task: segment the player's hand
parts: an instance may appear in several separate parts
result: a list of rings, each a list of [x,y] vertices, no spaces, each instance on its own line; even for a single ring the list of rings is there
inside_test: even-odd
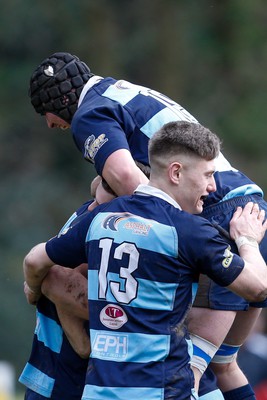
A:
[[[235,240],[241,236],[245,236],[250,238],[256,240],[257,243],[260,243],[266,231],[267,227],[267,219],[264,223],[265,215],[265,211],[259,209],[258,203],[248,202],[244,208],[238,206],[230,222],[230,235],[233,240]]]
[[[97,187],[96,189],[95,196],[95,200],[89,205],[88,210],[91,211],[97,206],[101,204],[106,203],[110,201],[115,198],[115,195],[107,191],[104,187],[101,181]]]
[[[41,296],[42,295],[41,290],[33,290],[28,286],[27,282],[24,281],[24,293],[26,297],[28,303],[32,305],[36,305]]]

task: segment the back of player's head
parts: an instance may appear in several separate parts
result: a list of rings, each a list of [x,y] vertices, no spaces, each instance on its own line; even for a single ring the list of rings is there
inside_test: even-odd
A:
[[[89,67],[76,56],[65,52],[58,52],[45,59],[35,70],[32,75],[30,81],[29,95],[31,99],[31,102],[37,113],[43,115],[47,112],[53,113],[70,124],[73,116],[77,109],[78,99],[85,84],[93,74],[91,72]]]
[[[198,157],[209,161],[214,159],[219,155],[220,147],[220,139],[207,128],[197,123],[192,123],[181,121],[175,121],[163,125],[152,137],[149,142],[149,156],[151,168],[155,163],[159,166],[163,166],[166,161],[181,155],[189,155]]]

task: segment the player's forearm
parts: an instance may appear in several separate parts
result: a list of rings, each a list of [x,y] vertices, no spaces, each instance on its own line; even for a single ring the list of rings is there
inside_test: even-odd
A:
[[[56,305],[58,316],[64,332],[68,339],[72,347],[77,354],[82,358],[88,358],[90,353],[90,340],[88,334],[85,329],[84,324],[84,320],[79,318],[75,314],[71,314],[59,305]]]
[[[131,195],[140,183],[148,183],[148,180],[142,172],[137,168],[135,171],[120,171],[120,174],[117,175],[113,174],[113,176],[108,175],[105,178],[114,191],[117,195],[118,196],[127,195]]]
[[[49,258],[46,253],[45,248],[45,243],[41,243],[34,247],[26,256],[24,260],[23,265],[24,278],[28,286],[32,291],[37,293],[41,291],[41,285],[43,280],[47,274],[53,263]]]
[[[74,269],[66,268],[61,266],[55,265],[49,270],[49,272],[43,281],[41,289],[43,294],[58,307],[68,313],[74,315],[87,321],[89,316],[88,307],[87,273],[88,268],[87,264],[83,264]]]
[[[239,250],[240,256],[244,259],[245,263],[245,267],[240,274],[236,279],[231,286],[231,290],[233,290],[242,297],[246,298],[249,301],[257,302],[265,300],[267,296],[267,268],[265,262],[260,254],[259,249],[248,244],[240,246]]]
[[[143,173],[137,166],[134,161],[129,151],[124,149],[120,149],[111,154],[106,161],[103,169],[102,174],[104,178],[112,189],[118,196],[123,195],[132,194],[133,192],[140,183],[147,183],[148,181],[147,177]]]
[[[261,300],[265,299],[267,295],[267,267],[265,262],[260,252],[258,247],[253,247],[247,244],[240,247],[239,252],[241,256],[245,261],[246,265],[249,269],[251,275],[251,279],[253,283],[253,285],[257,286],[259,295],[262,297]]]

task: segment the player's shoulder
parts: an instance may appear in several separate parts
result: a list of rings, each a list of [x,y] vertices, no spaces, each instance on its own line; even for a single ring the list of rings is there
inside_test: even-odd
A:
[[[189,232],[191,236],[197,234],[202,234],[206,232],[207,231],[212,230],[215,232],[217,232],[210,222],[206,219],[196,214],[192,214],[182,210],[181,211],[180,209],[178,214],[177,211],[173,206],[171,210],[172,219],[174,222],[176,227],[179,231],[183,230],[183,232]]]

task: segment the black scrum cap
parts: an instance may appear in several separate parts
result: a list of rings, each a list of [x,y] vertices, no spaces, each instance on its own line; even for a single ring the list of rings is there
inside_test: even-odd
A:
[[[91,72],[89,67],[76,56],[64,52],[54,53],[54,54],[47,58],[36,68],[31,77],[30,82],[29,94],[31,102],[37,113],[43,115],[48,111],[58,116],[70,124],[73,116],[77,108],[78,99],[85,84],[93,74]]]

